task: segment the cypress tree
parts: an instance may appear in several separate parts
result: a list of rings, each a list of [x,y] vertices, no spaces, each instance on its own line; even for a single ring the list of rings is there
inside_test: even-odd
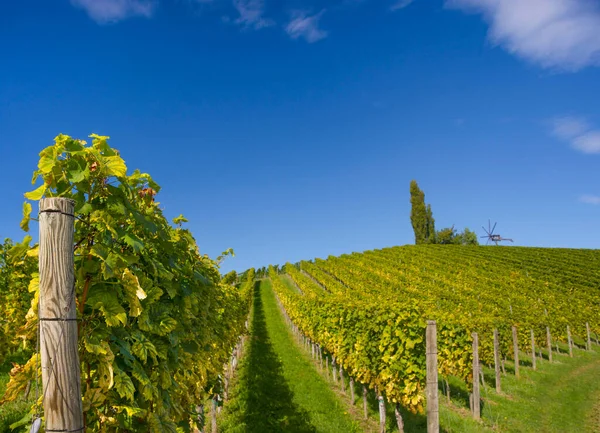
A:
[[[410,192],[411,212],[410,216],[411,222],[415,236],[415,244],[435,243],[435,222],[432,215],[431,206],[425,204],[425,197],[424,193],[419,187],[416,181],[412,180],[410,184]]]

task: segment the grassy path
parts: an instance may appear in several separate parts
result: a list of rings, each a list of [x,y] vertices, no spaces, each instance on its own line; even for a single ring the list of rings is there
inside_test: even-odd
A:
[[[225,411],[220,430],[224,432],[289,432],[306,433],[310,432],[337,433],[347,433],[358,431],[341,403],[294,343],[279,311],[269,281],[260,281],[255,287],[251,336],[246,353],[240,365],[240,372]]]

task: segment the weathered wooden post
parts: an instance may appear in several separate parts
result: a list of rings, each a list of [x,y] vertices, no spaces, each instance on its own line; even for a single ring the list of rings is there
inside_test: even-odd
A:
[[[532,357],[532,366],[533,370],[536,370],[536,357],[535,346],[534,331],[535,330],[531,329],[531,337]]]
[[[516,326],[513,326],[512,329],[513,342],[514,358],[515,371],[515,375],[518,379],[519,375],[519,354],[518,341],[517,330]]]
[[[589,352],[590,351],[592,350],[591,345],[591,338],[590,327],[588,322],[586,322],[586,326],[587,340],[586,348]]]
[[[494,354],[495,376],[495,385],[496,390],[499,394],[501,391],[501,382],[500,363],[499,342],[499,338],[498,329],[494,329],[493,335],[494,341]]]
[[[385,433],[386,431],[386,414],[384,397],[381,395],[378,396],[379,407],[380,427],[379,432],[381,433]]]
[[[337,377],[336,362],[335,357],[332,356],[332,374],[334,383],[337,383]]]
[[[402,416],[400,410],[400,406],[397,402],[395,405],[395,416],[399,433],[404,433],[404,424]]]
[[[74,262],[74,200],[62,198],[44,198],[39,201],[39,319],[41,360],[45,422],[45,431],[84,432],[81,390],[81,379],[78,349],[78,332],[75,299]]]
[[[217,412],[218,406],[217,395],[214,395],[212,399],[211,421],[211,432],[213,433],[217,433]]]
[[[552,362],[552,348],[551,344],[552,340],[551,339],[551,335],[549,327],[548,326],[546,327],[547,343],[548,351],[549,361]]]
[[[572,357],[573,357],[573,344],[569,325],[567,325],[567,335],[569,352],[569,356]]]
[[[197,422],[197,427],[198,428],[194,429],[194,433],[204,433],[204,423],[205,425],[204,416],[204,406],[205,405],[201,404],[196,406]]]
[[[351,399],[351,403],[354,404],[355,396],[354,381],[353,377],[350,377],[349,381],[350,387]]]
[[[363,403],[364,419],[368,419],[368,415],[367,396],[368,392],[366,384],[363,384]]]
[[[426,339],[426,379],[427,431],[429,433],[439,433],[439,418],[438,395],[438,380],[437,357],[437,328],[436,321],[427,320]]]
[[[480,368],[478,350],[478,336],[477,332],[472,334],[473,340],[473,346],[472,344],[473,352],[473,407],[472,405],[473,412],[473,416],[476,420],[480,419],[480,386],[479,382],[480,378],[479,370]]]
[[[340,376],[342,392],[345,394],[346,390],[345,385],[344,372],[343,367],[344,366],[340,365],[339,370],[339,376]]]

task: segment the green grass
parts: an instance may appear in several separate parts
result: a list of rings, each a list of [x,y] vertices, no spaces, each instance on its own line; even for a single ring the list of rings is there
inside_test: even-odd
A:
[[[538,368],[534,371],[531,367],[531,358],[521,353],[520,378],[514,377],[514,363],[506,362],[507,375],[502,375],[502,393],[498,394],[493,387],[495,382],[493,369],[485,367],[484,372],[487,385],[481,388],[482,404],[482,422],[473,425],[468,409],[468,393],[464,384],[457,380],[450,380],[451,404],[445,403],[446,397],[441,395],[440,420],[443,430],[450,432],[489,432],[493,431],[510,432],[579,433],[600,431],[600,355],[598,346],[593,345],[594,351],[575,350],[573,359],[568,356],[566,347],[561,347],[562,354],[553,353],[554,363],[547,362],[547,352],[544,352],[544,360],[538,360]],[[455,416],[462,413],[464,422],[469,421],[469,425],[461,423],[461,419]]]
[[[295,344],[280,313],[269,281],[259,281],[255,287],[251,333],[251,338],[247,347],[247,351],[240,364],[239,375],[235,382],[230,400],[226,405],[219,427],[224,432],[315,432],[348,433],[360,430],[347,413],[343,404],[316,371],[306,357]]]

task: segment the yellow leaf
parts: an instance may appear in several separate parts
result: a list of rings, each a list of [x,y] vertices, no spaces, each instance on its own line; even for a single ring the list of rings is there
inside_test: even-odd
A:
[[[46,190],[46,185],[44,184],[34,190],[24,194],[25,198],[26,198],[30,200],[40,200],[44,194]]]
[[[106,176],[125,177],[126,175],[126,166],[123,159],[119,156],[109,156],[103,158],[104,166],[106,170]]]
[[[39,289],[39,275],[38,273],[34,273],[33,275],[32,273],[32,278],[29,284],[28,288],[28,292],[33,293],[37,292]]]
[[[31,204],[28,202],[24,202],[23,207],[23,218],[20,224],[21,229],[22,229],[27,232],[29,229],[30,213],[31,215],[32,208]]]

